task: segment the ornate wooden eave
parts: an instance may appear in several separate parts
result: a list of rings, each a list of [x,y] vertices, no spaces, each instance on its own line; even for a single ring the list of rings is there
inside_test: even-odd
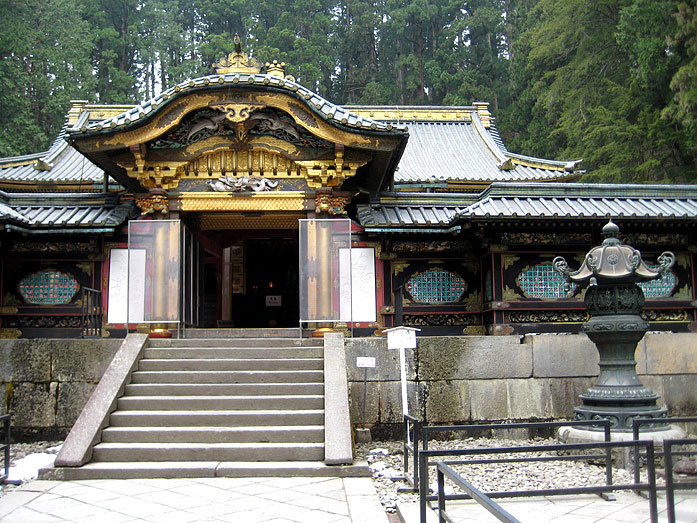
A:
[[[221,177],[263,177],[275,180],[303,180],[309,189],[340,188],[349,179],[356,179],[355,186],[376,191],[387,184],[403,150],[408,136],[404,128],[371,120],[334,105],[296,83],[292,78],[282,75],[282,64],[267,64],[267,73],[255,72],[259,67],[238,50],[217,64],[218,74],[200,78],[177,85],[150,101],[99,122],[90,123],[89,117],[76,118],[67,135],[72,145],[131,190],[142,191],[153,189],[178,191],[183,180],[213,181]]]

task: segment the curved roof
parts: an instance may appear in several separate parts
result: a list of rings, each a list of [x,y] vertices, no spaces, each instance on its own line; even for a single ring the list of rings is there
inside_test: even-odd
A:
[[[395,184],[405,186],[437,184],[470,185],[481,188],[493,182],[502,181],[517,182],[575,180],[583,172],[578,170],[579,161],[558,161],[516,154],[507,150],[501,139],[485,102],[475,102],[473,106],[352,106],[355,111],[386,121],[392,121],[407,125],[410,137],[394,177]]]
[[[456,226],[464,222],[480,220],[484,221],[514,219],[554,220],[563,219],[627,219],[641,221],[697,221],[697,186],[639,185],[558,183],[512,182],[496,182],[479,194],[437,193],[383,193],[368,205],[358,205],[357,212],[359,222],[367,231],[380,232],[416,232],[433,229],[449,232]]]
[[[81,120],[67,130],[69,135],[75,136],[103,132],[111,132],[139,125],[160,107],[169,102],[192,91],[220,87],[228,88],[258,86],[287,92],[305,100],[325,120],[336,125],[370,131],[406,131],[405,125],[378,121],[360,115],[330,102],[291,79],[270,74],[254,73],[226,73],[205,76],[180,83],[164,91],[157,96],[117,115],[97,122],[89,122]]]
[[[28,193],[7,193],[0,190],[0,221],[8,229],[30,234],[81,233],[112,232],[129,218],[134,209],[132,203],[118,204],[118,194],[113,193],[94,196],[87,194],[71,194],[67,195],[43,194],[38,199],[36,194]]]
[[[603,217],[642,219],[697,219],[697,186],[593,184],[545,184],[537,186],[532,190],[529,184],[493,184],[490,188],[483,192],[479,201],[460,213],[462,218],[598,218]]]
[[[4,158],[0,158],[0,183],[7,188],[20,187],[24,190],[31,190],[34,185],[41,185],[44,191],[47,185],[51,185],[53,190],[61,190],[61,185],[71,185],[63,190],[70,190],[76,185],[85,185],[84,190],[92,189],[93,185],[97,184],[101,185],[103,181],[104,171],[98,167],[66,142],[66,126],[64,126],[54,142],[47,151],[20,156]],[[112,179],[109,183],[116,183]]]

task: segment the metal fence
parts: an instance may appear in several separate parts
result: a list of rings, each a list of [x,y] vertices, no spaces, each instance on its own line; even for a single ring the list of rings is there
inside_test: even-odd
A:
[[[3,450],[4,468],[3,466],[4,472],[0,477],[0,483],[4,484],[8,480],[10,464],[10,449],[11,427],[11,414],[7,414],[0,416],[0,426],[2,426],[2,436],[0,446],[0,450]]]
[[[504,498],[567,495],[572,494],[603,494],[618,490],[646,490],[648,495],[651,523],[657,522],[657,505],[654,460],[654,445],[652,441],[604,441],[606,442],[588,443],[467,449],[461,450],[423,450],[419,452],[419,487],[420,521],[426,523],[427,505],[429,501],[438,501],[438,516],[440,522],[453,521],[448,517],[445,504],[446,500],[456,500],[475,499],[502,521],[517,521],[491,500],[495,498]],[[456,465],[462,465],[486,463],[518,463],[525,462],[594,460],[600,458],[606,458],[606,481],[604,485],[512,491],[500,491],[483,494],[479,492],[467,492],[466,480],[449,467]],[[612,450],[630,447],[644,447],[647,458],[648,478],[646,483],[617,484],[613,482],[612,471]],[[456,483],[468,493],[456,494],[445,494],[443,478],[439,478],[437,495],[429,495],[428,467],[436,467],[444,475],[448,472],[448,477],[457,477]],[[442,460],[448,458],[484,455],[506,454],[499,458]],[[545,454],[550,452],[554,455],[534,455],[519,457],[509,456],[528,453]],[[594,450],[605,450],[598,454],[586,454]],[[569,451],[582,451],[583,453],[568,454]]]
[[[433,434],[449,432],[470,432],[488,430],[551,429],[561,427],[586,427],[591,426],[602,427],[604,434],[604,441],[610,441],[610,430],[611,422],[607,420],[589,420],[550,422],[513,423],[457,425],[438,425],[430,426],[409,415],[404,415],[403,466],[405,479],[415,492],[419,490],[419,462],[418,455],[420,451],[427,451]]]
[[[101,302],[101,291],[95,289],[83,287],[81,289],[81,338],[96,338],[101,337],[102,329],[102,324],[103,310]]]
[[[697,480],[676,480],[671,472],[676,457],[697,455],[697,439],[685,439],[663,440],[663,452],[655,450],[652,442],[639,440],[641,425],[687,422],[697,422],[697,417],[681,417],[657,419],[634,419],[633,424],[633,441],[610,442],[610,420],[595,420],[525,423],[426,426],[415,417],[404,415],[403,463],[405,480],[411,486],[410,490],[419,492],[422,521],[425,521],[426,502],[438,500],[439,521],[451,521],[445,510],[445,500],[474,499],[502,521],[518,521],[494,502],[491,498],[537,496],[594,492],[611,499],[608,493],[613,490],[633,490],[639,493],[645,492],[650,504],[651,521],[656,521],[656,490],[666,490],[667,518],[669,522],[675,522],[674,490],[697,489]],[[486,493],[482,493],[453,469],[450,465],[484,463],[509,463],[553,460],[605,460],[606,481],[604,486]],[[434,434],[441,433],[526,429],[550,429],[566,426],[576,427],[589,425],[602,427],[605,441],[596,443],[506,447],[432,451],[428,448]],[[618,449],[626,461],[627,455],[633,460],[634,478],[631,484],[619,485],[613,484],[612,467],[612,451]],[[454,461],[430,460],[434,458],[488,454],[521,454],[531,452],[563,452],[564,456],[491,458]],[[446,496],[441,490],[441,484],[446,476],[468,494]],[[429,495],[429,467],[437,467],[439,488],[438,495]],[[656,459],[664,456],[666,485],[656,485]],[[648,478],[646,482],[640,482],[640,471],[642,463],[646,464]],[[583,450],[584,454],[570,454],[575,450]],[[604,450],[602,454],[593,454],[591,450]],[[679,450],[691,444],[693,449]]]
[[[679,457],[697,456],[697,450],[678,450],[676,447],[684,447],[692,444],[694,449],[697,444],[697,439],[689,438],[685,439],[669,439],[663,440],[663,450],[654,452],[657,458],[663,456],[664,460],[665,485],[658,485],[657,490],[666,490],[666,516],[669,523],[675,523],[675,490],[684,490],[697,489],[697,480],[675,480],[673,473],[674,458]],[[673,423],[692,423],[697,422],[697,417],[675,417],[658,419],[653,418],[641,419],[634,419],[632,427],[634,441],[639,439],[641,427],[645,425],[663,425]],[[641,465],[644,460],[648,461],[647,457],[641,454],[640,449],[632,449],[630,456],[633,462],[634,481],[639,482]]]

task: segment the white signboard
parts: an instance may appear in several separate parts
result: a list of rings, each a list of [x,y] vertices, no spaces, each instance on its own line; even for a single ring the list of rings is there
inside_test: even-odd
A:
[[[129,285],[128,254],[128,249],[112,249],[110,253],[109,288],[107,318],[107,322],[113,324],[127,324],[127,304],[130,284],[130,301],[128,307],[131,323],[143,322],[144,318],[144,299],[145,281],[146,249],[132,249],[130,255],[130,283]]]
[[[383,331],[387,333],[388,349],[410,348],[411,349],[416,348],[416,332],[421,330],[420,329],[409,327],[400,326]]]
[[[377,322],[375,262],[375,253],[373,248],[352,248],[350,249],[340,249],[340,311],[341,321],[352,322]]]
[[[375,368],[376,364],[376,358],[374,357],[357,357],[356,360],[356,366],[359,368]]]

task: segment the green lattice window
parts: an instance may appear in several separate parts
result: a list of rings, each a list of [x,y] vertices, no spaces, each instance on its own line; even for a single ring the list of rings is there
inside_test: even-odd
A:
[[[26,276],[19,282],[18,289],[25,302],[29,304],[44,305],[51,305],[66,304],[70,302],[77,292],[79,288],[79,284],[71,275],[55,270],[49,270],[40,271]]]
[[[414,274],[407,282],[406,286],[407,290],[415,302],[434,304],[450,303],[458,301],[467,289],[467,285],[464,279],[456,273],[441,269],[431,269]]]
[[[573,290],[576,285],[572,284],[568,293],[564,290],[564,279],[561,274],[555,271],[551,263],[542,263],[528,268],[520,272],[517,278],[517,284],[527,298],[560,298],[568,296]]]
[[[672,271],[668,271],[660,278],[646,282],[642,282],[638,284],[642,289],[645,297],[650,298],[666,297],[671,295],[677,283],[677,277]],[[650,268],[657,269],[658,265],[649,265]]]

